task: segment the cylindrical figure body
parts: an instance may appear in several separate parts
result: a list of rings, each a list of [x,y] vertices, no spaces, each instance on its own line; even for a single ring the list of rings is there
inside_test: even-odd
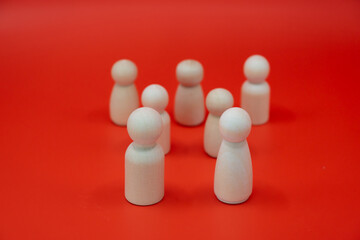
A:
[[[233,107],[225,111],[220,117],[219,124],[220,132],[223,137],[216,163],[214,179],[214,193],[220,201],[230,204],[238,204],[247,200],[252,192],[253,178],[251,157],[248,145],[246,139],[250,133],[251,129],[251,120],[249,114],[244,109]]]
[[[170,150],[170,115],[166,112],[165,108],[167,107],[169,99],[167,91],[165,88],[158,84],[152,84],[147,86],[142,93],[141,97],[141,101],[144,106],[152,108],[158,112],[162,118],[163,128],[162,132],[160,136],[157,141],[162,147],[165,154],[167,154]]]
[[[258,125],[266,123],[269,119],[270,97],[270,85],[266,82],[256,83],[252,83],[248,81],[245,81],[242,86],[241,93],[241,107],[249,113],[253,125]]]
[[[125,155],[125,196],[128,201],[136,205],[151,205],[160,201],[164,195],[164,153],[162,147],[156,142],[160,136],[162,131],[162,120],[160,114],[154,109],[147,107],[143,107],[135,110],[129,116],[127,123],[127,128],[129,136],[134,142],[127,148]]]
[[[158,142],[163,149],[165,155],[166,154],[170,151],[171,147],[171,142],[170,123],[170,118],[169,114],[165,111],[164,111],[160,114],[161,116],[163,125],[163,129],[161,134],[157,142],[157,144]]]
[[[223,140],[217,157],[214,181],[214,190],[215,194],[220,201],[230,204],[236,204],[244,202],[248,199],[252,192],[253,179],[251,158],[249,148],[246,140],[239,142],[231,142]]]
[[[219,128],[219,120],[221,118],[210,113],[209,114],[206,121],[204,131],[204,149],[207,154],[212,157],[216,158],[218,154],[220,146],[222,141],[222,137]]]
[[[202,88],[200,84],[190,87],[184,86],[180,84],[177,89],[175,97],[174,116],[176,121],[182,125],[191,126],[195,126],[200,124],[204,121],[205,115],[204,96]]]
[[[115,83],[111,93],[110,102],[110,117],[113,122],[118,125],[122,126],[126,126],[127,121],[129,116],[135,109],[139,107],[139,99],[137,90],[135,85],[131,84],[126,86],[118,85],[120,84]]]
[[[125,196],[128,201],[136,205],[151,205],[160,202],[164,195],[164,154],[161,146],[158,144],[152,147],[144,147],[132,143],[128,148],[125,155]]]
[[[204,71],[201,63],[195,60],[191,59],[181,61],[176,68],[176,77],[179,83],[180,83],[177,89],[175,97],[174,114],[175,121],[183,125],[188,126],[195,126],[200,124],[204,121],[205,115],[205,111],[204,96],[202,88],[200,84],[203,79]]]
[[[209,92],[206,98],[206,106],[209,112],[205,125],[204,132],[204,149],[207,154],[212,157],[216,158],[218,154],[220,147],[223,138],[220,132],[219,125],[220,115],[221,117],[222,113],[233,106],[234,100],[232,94],[228,90],[221,88],[215,88]]]
[[[241,107],[247,111],[250,116],[253,125],[258,125],[266,123],[269,119],[270,101],[270,87],[266,81],[270,71],[270,67],[269,63],[266,58],[260,55],[253,55],[248,57],[244,64],[243,70],[247,80],[243,83],[241,93]]]

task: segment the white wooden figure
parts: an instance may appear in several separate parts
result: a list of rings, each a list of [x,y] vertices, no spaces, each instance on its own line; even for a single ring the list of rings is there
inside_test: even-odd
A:
[[[242,85],[241,96],[241,107],[246,110],[249,114],[253,124],[258,125],[266,123],[269,119],[270,101],[270,87],[266,80],[270,70],[270,67],[268,62],[263,56],[259,55],[253,55],[246,60],[244,64],[244,73],[247,79]]]
[[[200,62],[191,59],[182,61],[177,65],[176,70],[176,76],[179,83],[180,83],[177,89],[175,97],[174,113],[174,117],[177,122],[183,125],[188,126],[195,126],[200,124],[204,121],[205,115],[204,96],[202,88],[200,84],[203,78],[203,68]]]
[[[167,154],[170,150],[170,117],[165,109],[168,105],[169,97],[167,92],[165,88],[157,84],[153,84],[146,87],[143,91],[141,97],[141,101],[143,106],[152,108],[159,112],[162,118],[163,126],[162,134],[157,141],[163,149],[164,153]]]
[[[134,82],[137,76],[138,71],[136,65],[131,61],[126,59],[122,59],[114,63],[111,70],[111,74],[114,81],[115,81],[110,98],[110,117],[113,122],[118,125],[122,126],[126,126],[128,118],[132,111],[139,107],[139,99],[137,90]]]
[[[209,112],[207,119],[205,123],[204,136],[204,149],[206,153],[210,156],[215,158],[217,157],[220,146],[223,139],[220,133],[219,126],[219,120],[222,113],[229,108],[233,107],[234,101],[232,94],[228,90],[221,88],[216,88],[209,92],[206,98],[206,106]]]
[[[240,108],[234,107],[225,111],[220,118],[220,131],[223,137],[223,140],[218,155],[216,163],[214,181],[214,190],[215,194],[220,201],[230,204],[238,204],[247,200],[252,192],[253,178],[251,157],[247,141],[246,139],[250,132],[251,128],[251,120],[247,112]]]
[[[136,205],[151,205],[161,201],[164,195],[164,153],[162,147],[156,142],[161,134],[162,128],[162,120],[160,115],[156,110],[146,107],[139,108],[132,112],[128,119],[127,126],[128,133],[133,141],[126,150],[125,157],[125,196],[128,201]]]

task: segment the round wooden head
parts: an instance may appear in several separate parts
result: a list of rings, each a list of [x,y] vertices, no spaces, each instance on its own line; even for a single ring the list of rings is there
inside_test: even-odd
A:
[[[208,94],[206,98],[206,106],[209,112],[214,115],[220,117],[223,112],[227,109],[232,107],[234,103],[234,100],[232,95],[228,90],[221,88],[218,88],[211,90]]]
[[[135,80],[137,77],[138,72],[137,67],[132,61],[126,59],[122,59],[114,63],[111,70],[111,74],[114,81],[120,85],[128,85],[133,84]]]
[[[164,111],[168,104],[169,98],[168,94],[165,88],[160,85],[156,84],[152,84],[152,85],[147,86],[142,93],[141,97],[142,105],[145,107],[149,107],[154,109],[160,113]]]
[[[198,84],[202,81],[204,72],[203,67],[200,62],[196,61],[197,60],[187,59],[189,60],[184,60],[179,63],[176,68],[176,75],[177,79],[182,85],[187,86],[194,86]]]
[[[243,69],[246,77],[249,82],[254,83],[261,83],[265,81],[268,75],[270,70],[270,66],[268,60],[267,62],[266,58],[260,55],[252,55],[245,61]]]
[[[162,130],[162,119],[159,113],[155,110],[151,108],[146,107],[142,107],[137,109],[132,112],[128,119],[127,124],[127,130],[132,140],[136,143],[140,145],[153,145],[157,140],[161,134]]]
[[[240,142],[246,140],[246,139],[250,133],[251,127],[251,120],[249,115],[246,111],[241,108],[235,107],[227,109],[222,115],[221,114],[219,125],[220,131],[224,139],[230,142]]]

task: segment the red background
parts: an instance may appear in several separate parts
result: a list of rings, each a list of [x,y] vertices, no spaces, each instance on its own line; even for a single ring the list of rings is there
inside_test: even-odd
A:
[[[71,1],[59,2],[55,1],[15,2],[2,0],[0,7],[0,239],[127,239],[134,238],[167,239],[360,239],[360,153],[359,149],[360,1],[273,1],[259,1],[238,2],[234,1],[130,2]],[[166,189],[164,201],[149,207],[139,207],[129,204],[124,197],[124,152],[131,141],[125,128],[117,127],[111,123],[108,114],[108,102],[113,82],[110,76],[110,68],[115,61],[122,58],[132,59],[138,65],[139,73],[136,83],[139,93],[150,83],[159,83],[166,87],[170,95],[170,103],[167,109],[172,117],[174,95],[176,90],[175,65],[184,58],[195,58],[204,65],[205,77],[202,84],[205,94],[215,87],[223,87],[232,91],[238,107],[241,84],[244,80],[242,66],[246,58],[255,53],[264,55],[270,62],[271,70],[268,80],[272,90],[270,123],[254,127],[248,139],[253,160],[254,186],[252,197],[244,204],[232,206],[219,202],[213,194],[213,178],[215,161],[204,153],[202,144],[203,126],[188,129],[172,122],[172,150],[166,157]]]

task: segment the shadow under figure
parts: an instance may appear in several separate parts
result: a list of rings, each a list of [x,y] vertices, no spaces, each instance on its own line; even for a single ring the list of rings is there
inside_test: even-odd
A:
[[[288,122],[292,122],[296,120],[296,116],[295,113],[286,108],[282,106],[276,105],[271,105],[270,110],[270,118],[269,122],[272,123],[283,122],[281,123]]]

